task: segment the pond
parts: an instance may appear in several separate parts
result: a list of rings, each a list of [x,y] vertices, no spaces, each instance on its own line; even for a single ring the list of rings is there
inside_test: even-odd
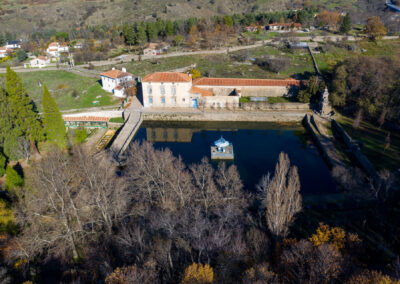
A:
[[[335,183],[332,178],[328,167],[322,158],[306,131],[301,124],[249,123],[226,122],[222,123],[206,122],[161,122],[144,122],[135,137],[133,141],[150,141],[156,149],[169,148],[175,156],[180,156],[187,165],[200,162],[203,157],[210,157],[210,146],[222,136],[233,144],[235,156],[233,162],[237,167],[246,190],[254,191],[256,185],[262,176],[269,172],[273,174],[279,153],[283,151],[288,154],[292,164],[297,166],[300,177],[302,195],[317,195],[337,192]],[[211,162],[216,165],[220,162]]]

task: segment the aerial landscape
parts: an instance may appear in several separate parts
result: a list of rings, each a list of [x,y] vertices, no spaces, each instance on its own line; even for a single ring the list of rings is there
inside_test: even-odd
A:
[[[289,284],[293,283],[400,284],[400,0],[158,0],[0,0],[0,283],[103,283],[107,284],[144,283],[204,283]]]

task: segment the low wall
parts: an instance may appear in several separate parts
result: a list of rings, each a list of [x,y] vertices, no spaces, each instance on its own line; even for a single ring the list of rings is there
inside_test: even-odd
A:
[[[307,103],[273,103],[273,104],[266,102],[248,102],[244,103],[240,103],[240,107],[244,110],[248,111],[253,110],[266,110],[285,111],[303,111],[307,112],[310,108],[309,104]]]
[[[63,118],[68,117],[102,117],[113,118],[122,117],[123,110],[113,110],[109,111],[102,111],[86,112],[76,113],[66,114],[62,114]]]
[[[143,116],[144,120],[148,120],[181,121],[223,121],[264,122],[301,122],[301,121],[306,113],[305,111],[300,111],[272,112],[254,111],[250,112],[244,111],[221,111],[187,112],[160,112],[162,111],[156,112],[146,111]]]
[[[313,116],[308,114],[306,116],[305,114],[303,121],[302,121],[304,126],[311,135],[313,139],[323,158],[324,158],[328,165],[331,170],[336,164],[334,160],[330,157],[325,148],[321,140],[321,139],[318,128],[313,120]]]
[[[344,142],[344,144],[348,147],[350,155],[354,158],[362,169],[370,176],[377,180],[379,179],[375,168],[362,152],[360,148],[340,125],[339,123],[338,123],[334,120],[332,120],[332,126],[333,134],[339,139]]]

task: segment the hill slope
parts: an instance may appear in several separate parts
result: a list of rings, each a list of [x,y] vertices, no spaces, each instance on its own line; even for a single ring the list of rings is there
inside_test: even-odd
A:
[[[66,0],[9,0],[5,1],[0,1],[1,8],[0,25],[3,31],[11,31],[28,32],[45,27],[50,27],[64,30],[84,25],[107,24],[119,24],[122,22],[127,22],[145,20],[150,20],[155,17],[175,19],[182,18],[187,18],[192,16],[203,17],[219,14],[221,15],[248,12],[255,10],[261,10],[265,11],[274,10],[282,10],[287,9],[285,5],[289,0],[173,0],[102,0],[98,1]]]

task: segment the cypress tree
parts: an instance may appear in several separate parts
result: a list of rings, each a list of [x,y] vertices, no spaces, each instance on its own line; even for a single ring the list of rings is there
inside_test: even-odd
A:
[[[1,177],[5,174],[5,170],[7,161],[6,157],[0,152],[0,177]]]
[[[343,19],[340,27],[340,32],[345,34],[349,32],[350,31],[352,26],[350,14],[349,16],[348,12]]]
[[[62,116],[55,101],[52,97],[46,86],[44,86],[42,100],[44,119],[45,132],[49,141],[57,145],[59,148],[64,149],[66,145],[66,130]]]
[[[7,102],[9,106],[11,118],[15,129],[22,133],[31,143],[32,148],[37,152],[35,142],[41,141],[43,137],[43,129],[37,113],[34,109],[33,103],[27,94],[25,87],[23,86],[21,78],[8,66],[5,78],[5,89],[7,96]]]

